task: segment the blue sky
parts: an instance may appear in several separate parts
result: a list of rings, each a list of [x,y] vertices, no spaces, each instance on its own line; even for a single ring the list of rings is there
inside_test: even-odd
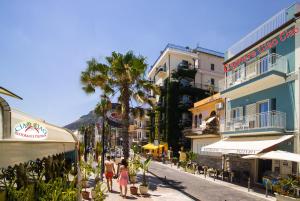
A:
[[[42,118],[49,122],[62,126],[75,120],[93,109],[100,95],[87,95],[82,91],[79,79],[81,71],[85,69],[87,60],[94,57],[101,60],[113,51],[125,52],[132,49],[136,54],[146,55],[149,66],[153,63],[167,43],[172,43],[185,46],[194,47],[198,44],[203,47],[223,52],[231,45],[280,10],[290,5],[295,1],[255,0],[248,1],[226,0],[221,1],[187,0],[121,0],[117,1],[83,0],[48,0],[7,1],[1,0],[0,5],[0,86],[4,87],[23,97],[22,101],[5,97],[13,108],[17,108],[31,115]]]

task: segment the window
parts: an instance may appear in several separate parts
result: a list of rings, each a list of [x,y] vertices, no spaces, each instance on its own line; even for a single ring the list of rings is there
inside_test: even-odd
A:
[[[211,71],[214,71],[215,67],[215,65],[213,64],[211,64]]]
[[[215,81],[214,78],[211,78],[211,85],[215,85]]]
[[[198,117],[199,116],[195,115],[194,120],[194,127],[197,128],[198,121]]]
[[[199,128],[202,123],[202,114],[199,114],[198,122],[198,126]]]
[[[267,127],[268,125],[269,120],[269,116],[267,112],[269,111],[269,102],[268,100],[263,102],[258,103],[259,117],[259,123],[260,127]]]
[[[264,73],[268,71],[268,56],[263,56],[265,57],[262,57],[259,63],[260,74]]]
[[[231,116],[234,121],[238,121],[243,120],[243,107],[239,107],[232,109],[231,114]]]

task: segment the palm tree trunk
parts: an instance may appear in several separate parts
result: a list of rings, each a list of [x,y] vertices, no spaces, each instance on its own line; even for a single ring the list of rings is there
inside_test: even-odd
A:
[[[129,124],[129,115],[130,111],[129,100],[129,92],[127,87],[125,87],[124,92],[123,101],[122,105],[123,109],[122,113],[123,117],[124,124],[123,125],[123,144],[123,154],[125,159],[128,159],[129,157],[129,136],[128,132]]]

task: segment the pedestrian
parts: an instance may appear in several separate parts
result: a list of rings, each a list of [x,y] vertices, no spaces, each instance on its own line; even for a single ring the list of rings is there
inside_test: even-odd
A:
[[[126,159],[122,159],[120,169],[120,173],[118,179],[120,190],[120,195],[124,198],[126,198],[127,192],[128,178],[129,180],[128,174],[128,170],[127,166],[128,166]],[[122,193],[123,191],[123,186],[124,188],[124,194]]]
[[[107,186],[109,191],[112,192],[112,179],[115,173],[115,170],[114,163],[115,162],[111,161],[111,157],[109,156],[107,156],[107,159],[104,164],[105,164],[105,176],[107,180]]]

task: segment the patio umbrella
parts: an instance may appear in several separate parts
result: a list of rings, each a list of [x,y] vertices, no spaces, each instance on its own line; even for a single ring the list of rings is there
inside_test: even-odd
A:
[[[300,162],[300,154],[297,154],[289,152],[278,150],[276,151],[272,151],[255,155],[248,155],[241,158],[248,159],[254,159],[258,158],[259,159],[282,160],[297,162]]]

